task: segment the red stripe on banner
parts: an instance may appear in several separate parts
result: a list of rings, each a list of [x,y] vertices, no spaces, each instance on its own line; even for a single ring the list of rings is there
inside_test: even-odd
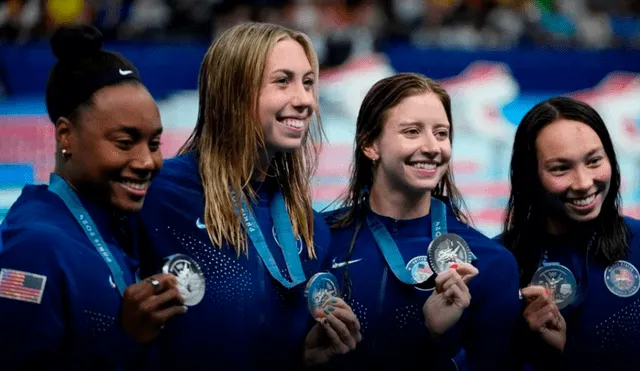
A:
[[[55,146],[54,127],[46,115],[30,115],[10,116],[0,115],[0,159],[0,163],[18,163],[31,164],[34,168],[36,182],[43,183],[47,182],[50,174],[53,170],[55,162]],[[174,156],[179,148],[186,140],[191,132],[191,130],[166,129],[162,135],[161,144],[161,150],[165,158]]]

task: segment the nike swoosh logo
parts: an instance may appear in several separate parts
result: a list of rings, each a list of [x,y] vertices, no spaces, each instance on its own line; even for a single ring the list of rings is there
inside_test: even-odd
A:
[[[120,75],[125,76],[133,73],[133,71],[129,70],[125,70],[119,69],[119,71]]]
[[[201,222],[200,218],[199,217],[196,221],[196,224],[197,228],[202,229],[206,229],[206,225],[205,224]]]
[[[336,262],[336,261],[335,257],[332,262],[332,264],[331,268],[333,269],[337,269],[343,267],[347,265],[353,264],[361,261],[362,259],[363,258],[359,259],[351,260],[343,262]]]

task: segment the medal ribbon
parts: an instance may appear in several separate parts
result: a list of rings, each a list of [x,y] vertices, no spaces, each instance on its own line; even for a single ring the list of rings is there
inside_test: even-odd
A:
[[[278,191],[275,193],[270,202],[269,208],[275,229],[277,238],[282,251],[291,280],[290,282],[282,275],[272,254],[268,247],[267,243],[253,212],[249,209],[244,201],[242,202],[241,213],[248,235],[261,258],[272,277],[286,288],[291,288],[300,284],[306,281],[306,279],[299,256],[296,241],[293,232],[290,219],[282,193]],[[232,199],[235,206],[236,202],[235,195],[232,191]]]
[[[89,214],[83,206],[75,191],[68,185],[66,181],[56,174],[51,174],[48,190],[60,197],[81,227],[99,254],[105,262],[109,269],[120,294],[123,296],[127,285],[125,282],[123,271],[108,248],[99,231]]]
[[[422,282],[417,282],[406,268],[406,264],[403,259],[395,242],[386,228],[373,213],[369,212],[366,218],[369,229],[370,229],[379,248],[391,270],[398,279],[405,284],[412,285],[420,284]],[[433,196],[431,199],[431,207],[432,221],[431,225],[432,235],[432,240],[447,232],[446,208],[443,202]]]

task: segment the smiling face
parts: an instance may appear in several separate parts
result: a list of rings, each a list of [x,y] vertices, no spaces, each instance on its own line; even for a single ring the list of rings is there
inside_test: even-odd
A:
[[[56,128],[59,146],[70,153],[64,164],[65,175],[74,187],[102,203],[126,212],[135,212],[141,209],[150,181],[162,166],[162,155],[159,148],[162,129],[159,111],[154,99],[141,84],[123,84],[103,88],[95,93],[90,106],[80,109],[77,120],[73,122],[63,119],[58,121]]]
[[[603,147],[602,142],[594,130],[582,122],[564,119],[560,119],[543,128],[539,133],[536,140],[536,149],[538,160],[538,175],[552,209],[558,214],[563,215],[576,222],[583,222],[590,221],[598,217],[604,201],[610,189],[612,174],[612,167]]]
[[[301,146],[316,108],[316,102],[314,88],[316,77],[308,58],[301,44],[290,38],[285,38],[275,44],[267,56],[263,79],[258,102],[258,116],[263,127],[267,153],[295,151]]]
[[[380,186],[388,190],[395,190],[409,194],[422,194],[433,191],[447,171],[451,157],[450,124],[445,109],[441,100],[435,93],[428,92],[409,96],[387,111],[380,136],[370,145],[364,148],[365,155],[377,164],[374,173],[374,186]]]

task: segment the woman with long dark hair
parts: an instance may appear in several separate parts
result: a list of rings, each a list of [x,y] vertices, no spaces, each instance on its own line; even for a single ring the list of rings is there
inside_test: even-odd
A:
[[[503,233],[499,238],[516,257],[520,270],[520,285],[526,306],[524,316],[530,329],[526,343],[520,346],[535,369],[561,369],[594,370],[628,368],[637,363],[635,352],[640,341],[640,330],[638,326],[640,275],[637,268],[640,263],[640,222],[622,215],[620,208],[621,177],[615,151],[605,124],[595,110],[587,104],[570,98],[556,97],[538,104],[525,115],[516,132],[511,163],[511,189]]]

